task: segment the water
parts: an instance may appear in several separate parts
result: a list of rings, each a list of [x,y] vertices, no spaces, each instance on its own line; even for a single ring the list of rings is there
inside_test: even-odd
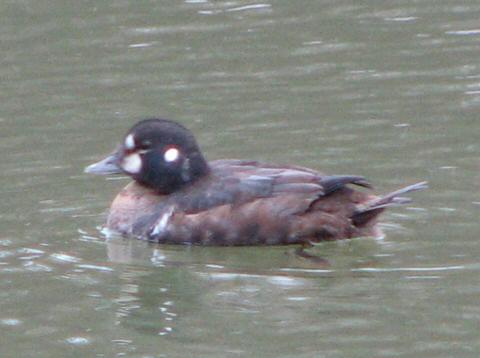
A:
[[[480,226],[478,116],[480,104],[480,5],[476,1],[369,2],[346,1],[291,2],[201,1],[36,2],[26,0],[2,2],[0,14],[0,40],[2,44],[0,132],[1,168],[0,185],[0,350],[2,357],[54,356],[211,357],[259,356],[266,357],[478,357]],[[387,236],[382,242],[369,239],[323,244],[313,250],[332,263],[326,270],[295,256],[290,248],[210,248],[157,246],[137,241],[117,239],[106,241],[99,231],[110,201],[126,181],[98,178],[82,174],[83,167],[107,154],[130,125],[147,116],[163,116],[181,121],[195,132],[208,158],[250,158],[303,165],[338,174],[360,174],[370,178],[379,193],[425,179],[431,183],[428,192],[415,193],[412,206],[389,211],[382,219]]]

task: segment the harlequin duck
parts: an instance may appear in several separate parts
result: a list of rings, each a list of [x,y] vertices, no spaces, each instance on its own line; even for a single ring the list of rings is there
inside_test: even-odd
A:
[[[126,236],[131,236],[160,243],[182,244],[219,245],[227,246],[244,245],[307,244],[327,240],[347,239],[362,236],[381,236],[376,217],[387,207],[409,201],[399,195],[427,187],[425,182],[414,184],[383,196],[377,196],[353,189],[351,185],[367,188],[372,187],[363,177],[350,175],[325,175],[312,169],[296,166],[285,166],[246,160],[219,160],[207,162],[200,150],[194,137],[188,129],[173,121],[161,119],[147,119],[137,123],[128,131],[119,147],[107,158],[86,168],[86,173],[101,174],[125,173],[133,179],[117,196],[112,203],[106,225],[108,229]]]

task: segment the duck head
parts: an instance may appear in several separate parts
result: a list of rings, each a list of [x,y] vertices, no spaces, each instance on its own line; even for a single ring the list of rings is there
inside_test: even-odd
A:
[[[162,119],[146,119],[137,123],[129,130],[116,150],[104,159],[85,168],[86,173],[103,175],[124,173],[128,175],[141,185],[148,187],[162,194],[169,194],[209,174],[209,167],[198,146],[194,137],[190,131],[178,123]]]

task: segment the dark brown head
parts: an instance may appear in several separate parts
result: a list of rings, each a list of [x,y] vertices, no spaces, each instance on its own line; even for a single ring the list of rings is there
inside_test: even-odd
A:
[[[194,137],[188,129],[175,122],[162,119],[146,119],[135,124],[127,133],[117,150],[105,159],[89,166],[84,170],[88,173],[99,174],[107,174],[124,173],[130,176],[139,183],[155,190],[162,194],[169,194],[187,185],[208,174],[209,167],[200,150]]]

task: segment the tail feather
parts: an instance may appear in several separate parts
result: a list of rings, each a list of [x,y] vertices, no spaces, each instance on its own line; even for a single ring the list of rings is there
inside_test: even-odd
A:
[[[411,185],[410,185],[372,200],[359,207],[356,212],[352,216],[352,221],[355,226],[361,226],[366,224],[382,212],[386,207],[405,204],[411,202],[411,198],[402,197],[401,195],[411,192],[421,190],[428,188],[428,183],[424,181]]]
[[[371,184],[363,177],[359,176],[345,175],[333,175],[331,176],[327,176],[323,177],[320,181],[324,191],[324,195],[328,195],[344,187],[348,184],[352,184],[363,187],[368,188],[372,188]]]

